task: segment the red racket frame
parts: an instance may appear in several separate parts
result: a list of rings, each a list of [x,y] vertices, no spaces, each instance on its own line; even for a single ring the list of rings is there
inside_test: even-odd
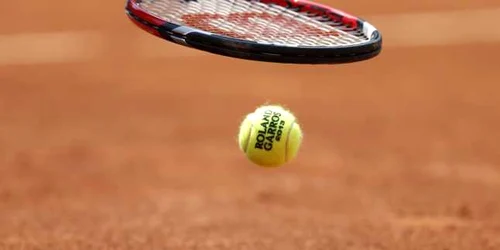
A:
[[[382,46],[382,37],[379,31],[370,24],[361,19],[325,5],[315,3],[305,0],[260,0],[261,3],[278,5],[301,12],[313,13],[319,16],[326,16],[351,30],[359,31],[369,38],[367,42],[352,45],[331,47],[300,46],[296,47],[259,43],[247,40],[212,33],[195,28],[165,21],[140,8],[139,3],[143,0],[127,0],[126,11],[129,18],[140,28],[162,39],[193,48],[220,55],[243,59],[269,62],[303,64],[333,64],[357,62],[373,58],[381,52]]]

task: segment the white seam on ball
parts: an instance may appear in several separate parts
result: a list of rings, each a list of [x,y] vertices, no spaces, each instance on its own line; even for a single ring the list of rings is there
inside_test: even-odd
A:
[[[247,153],[251,139],[253,126],[253,122],[251,122],[249,130],[249,133],[247,137],[246,145],[244,149],[244,152]]]
[[[295,121],[294,119],[290,127],[286,138],[285,153],[285,162],[289,161],[288,160],[288,155],[289,139],[290,135],[292,130],[295,123]]]

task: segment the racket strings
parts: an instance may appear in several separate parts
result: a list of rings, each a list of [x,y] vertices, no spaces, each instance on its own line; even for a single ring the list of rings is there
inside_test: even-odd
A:
[[[140,7],[149,13],[171,23],[188,26],[221,35],[264,43],[291,46],[334,46],[351,45],[364,42],[368,40],[361,31],[352,29],[340,21],[332,20],[326,16],[320,16],[312,13],[298,12],[291,9],[276,5],[262,3],[256,0],[142,0]]]
[[[282,24],[273,22],[274,21],[269,20],[265,23],[263,28],[257,36],[258,37],[264,37],[265,34],[268,34],[269,37],[277,40],[278,42],[280,37],[273,36],[273,31],[274,31],[283,27],[288,27],[291,23],[293,19],[289,18]],[[300,44],[299,37],[304,37],[297,33],[296,36],[281,36],[281,43],[286,44]],[[273,5],[264,5],[262,13],[273,12],[278,16],[285,15],[286,9],[284,8],[276,10]],[[254,8],[258,8],[262,6],[254,6],[257,4],[253,4]]]

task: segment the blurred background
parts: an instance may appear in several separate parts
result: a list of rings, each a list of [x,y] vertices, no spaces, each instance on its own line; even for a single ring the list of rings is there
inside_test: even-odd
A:
[[[25,1],[5,1],[0,14],[0,249],[288,249],[500,249],[500,110],[498,60],[500,53],[500,30],[490,26],[500,20],[500,3],[494,0],[474,1],[322,1],[347,12],[363,17],[380,29],[384,38],[384,48],[379,57],[365,62],[332,66],[286,65],[245,61],[208,54],[165,42],[135,27],[124,14],[124,1]],[[304,130],[304,143],[296,160],[278,169],[264,169],[252,165],[238,149],[236,138],[240,121],[249,112],[265,102],[282,103],[296,114]]]

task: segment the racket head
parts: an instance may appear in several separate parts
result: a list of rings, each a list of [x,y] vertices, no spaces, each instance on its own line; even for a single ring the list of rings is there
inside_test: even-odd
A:
[[[126,12],[131,21],[144,30],[162,39],[185,46],[220,55],[250,60],[280,63],[307,64],[336,64],[357,62],[373,58],[381,52],[382,46],[382,37],[379,31],[371,24],[361,19],[327,6],[305,0],[127,0]]]

